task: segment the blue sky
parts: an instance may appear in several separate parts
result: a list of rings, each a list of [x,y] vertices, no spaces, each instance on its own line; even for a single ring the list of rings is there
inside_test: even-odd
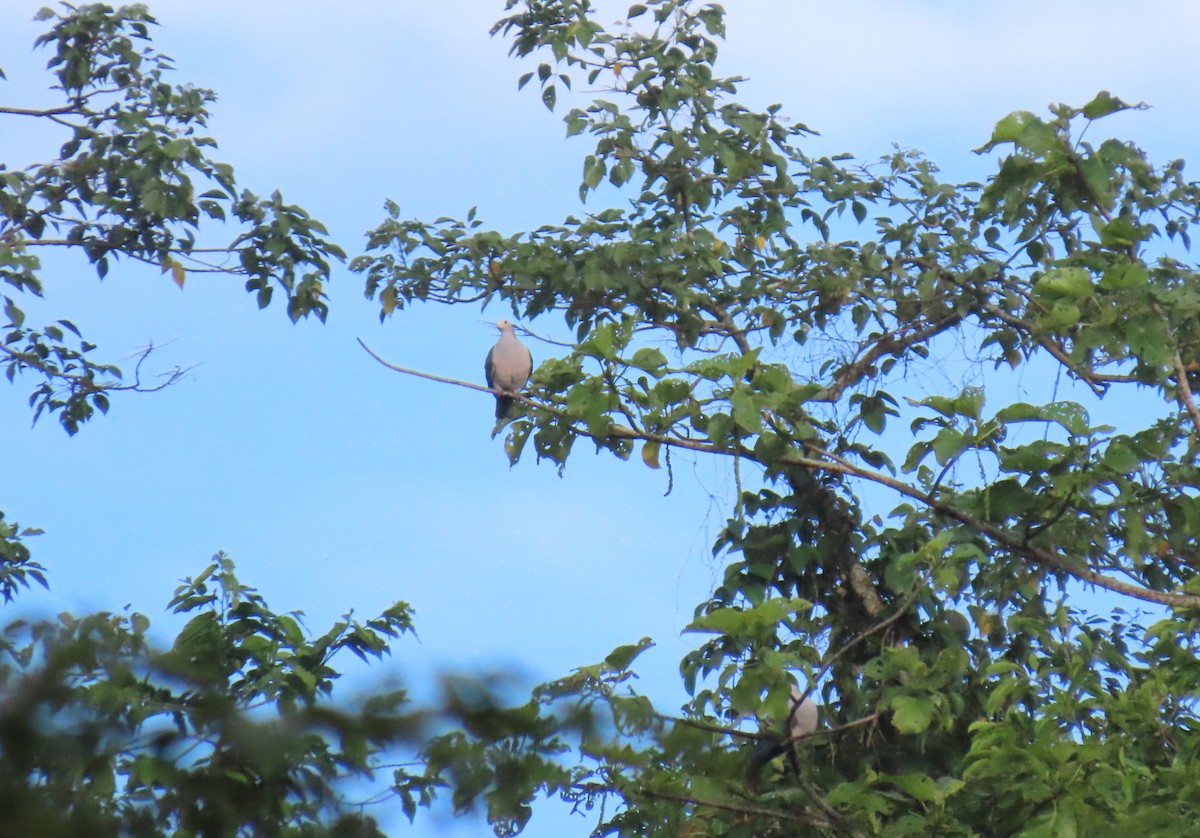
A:
[[[357,277],[341,269],[332,284],[329,322],[289,324],[280,307],[260,313],[236,280],[193,275],[182,292],[159,273],[119,265],[102,284],[81,259],[48,260],[46,302],[27,306],[32,320],[70,317],[111,357],[121,358],[152,341],[161,367],[194,366],[183,382],[159,394],[117,397],[110,414],[69,439],[52,420],[30,428],[26,383],[0,386],[0,506],[12,518],[47,531],[30,545],[50,573],[51,592],[22,596],[23,608],[46,611],[133,608],[149,615],[166,639],[179,624],[162,610],[181,577],[199,572],[216,549],[226,550],[277,610],[301,609],[317,632],[349,608],[368,618],[399,598],[415,606],[420,643],[404,639],[375,674],[425,681],[438,669],[514,667],[540,680],[601,659],[615,646],[650,635],[660,646],[639,660],[645,688],[668,708],[683,701],[675,667],[689,640],[678,634],[723,570],[709,549],[734,497],[730,464],[675,454],[675,487],[666,498],[666,473],[592,454],[582,442],[563,476],[529,458],[511,470],[492,430],[491,396],[394,374],[374,363],[354,343],[358,336],[395,363],[455,378],[478,379],[500,309],[415,307],[380,325]],[[412,217],[463,216],[474,205],[485,223],[509,231],[535,227],[579,210],[577,190],[586,140],[565,141],[561,119],[515,83],[523,69],[486,30],[504,12],[501,0],[444,2],[163,0],[149,5],[160,21],[156,46],[176,59],[178,78],[218,90],[211,131],[244,186],[264,194],[276,188],[323,220],[352,256],[390,197]],[[953,179],[984,179],[995,163],[972,154],[1004,114],[1057,101],[1082,104],[1102,88],[1154,108],[1106,120],[1105,131],[1137,141],[1157,160],[1197,157],[1200,95],[1177,35],[1200,32],[1200,7],[1188,0],[1143,3],[1134,15],[1124,2],[993,3],[731,0],[721,71],[751,77],[738,98],[753,108],[780,101],[786,113],[822,133],[808,148],[875,159],[895,143],[924,150]],[[46,101],[45,55],[31,53],[37,4],[9,0],[0,13],[0,104],[30,106]],[[54,132],[10,118],[0,121],[0,159],[13,166],[54,157],[59,141]],[[487,834],[482,822],[420,822],[409,834]],[[536,816],[529,836],[565,834]],[[602,3],[601,21],[617,20],[625,5]],[[571,834],[586,834],[592,821],[575,820]],[[538,322],[537,331],[563,336],[555,324]],[[534,343],[535,360],[554,349]]]

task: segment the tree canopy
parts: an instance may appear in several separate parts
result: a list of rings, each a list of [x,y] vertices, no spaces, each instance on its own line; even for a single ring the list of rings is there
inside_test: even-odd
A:
[[[415,707],[404,693],[380,694],[353,711],[329,702],[335,652],[377,656],[412,624],[403,602],[366,624],[348,617],[316,640],[238,581],[226,556],[181,587],[171,606],[195,615],[170,651],[147,650],[141,615],[104,615],[9,627],[0,679],[0,811],[65,818],[62,835],[83,826],[142,834],[374,834],[370,817],[338,808],[338,780],[369,775],[399,750],[411,756],[384,791],[410,814],[444,796],[459,810],[483,807],[499,835],[519,832],[540,797],[555,796],[592,815],[595,835],[1016,835],[1189,834],[1197,820],[1198,482],[1200,299],[1189,237],[1200,216],[1200,186],[1184,178],[1182,161],[1154,164],[1133,142],[1096,138],[1109,115],[1139,107],[1103,90],[1088,102],[1004,116],[980,152],[990,172],[977,183],[944,183],[932,161],[903,149],[875,162],[805,153],[810,131],[774,105],[759,111],[736,100],[741,79],[716,73],[725,15],[718,4],[665,0],[630,6],[627,25],[603,26],[588,0],[512,0],[493,30],[529,68],[521,77],[590,149],[582,164],[580,213],[524,232],[490,229],[482,218],[407,219],[394,202],[351,264],[386,322],[416,302],[496,305],[526,324],[568,325],[574,342],[537,365],[529,388],[497,429],[514,464],[529,451],[565,470],[578,441],[673,475],[671,451],[724,459],[736,470],[739,493],[713,548],[728,567],[688,629],[703,639],[679,664],[690,701],[681,708],[655,707],[633,681],[644,639],[536,689],[524,705],[506,706],[481,686],[452,689],[439,707]],[[33,410],[56,413],[71,433],[124,384],[68,323],[26,327],[19,296],[40,293],[38,247],[79,247],[102,276],[118,258],[150,261],[182,283],[193,269],[236,272],[263,307],[283,288],[291,318],[325,313],[323,285],[343,251],[303,209],[235,190],[232,168],[211,160],[201,130],[212,93],[162,81],[170,61],[150,48],[147,11],[94,4],[46,15],[62,108],[0,114],[64,122],[73,133],[56,162],[0,175],[0,269],[5,283],[7,375],[34,376]],[[0,521],[0,585],[6,599],[43,574],[16,527]],[[236,222],[240,232],[223,248],[197,245],[201,219]],[[820,705],[817,729],[796,726],[796,694]],[[1016,380],[1050,381],[1044,401],[1017,400]],[[1113,605],[1102,614],[1078,601],[1097,588]],[[210,262],[215,251],[237,257],[232,269]]]

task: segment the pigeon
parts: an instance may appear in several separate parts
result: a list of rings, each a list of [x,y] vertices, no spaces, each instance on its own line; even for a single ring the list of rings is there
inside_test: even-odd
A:
[[[813,733],[818,727],[818,709],[815,703],[809,697],[805,697],[794,685],[791,691],[791,704],[788,721],[788,732],[791,738],[795,739]]]
[[[497,391],[495,416],[498,421],[507,417],[514,401],[512,396],[520,393],[526,384],[532,372],[532,357],[529,348],[516,337],[513,324],[506,319],[500,319],[496,324],[501,333],[497,342],[489,351],[485,361],[485,374],[488,387]]]

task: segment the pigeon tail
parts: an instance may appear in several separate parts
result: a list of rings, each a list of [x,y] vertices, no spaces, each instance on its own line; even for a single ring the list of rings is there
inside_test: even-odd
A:
[[[503,420],[508,416],[514,402],[513,396],[496,396],[496,403],[495,416],[497,420]]]

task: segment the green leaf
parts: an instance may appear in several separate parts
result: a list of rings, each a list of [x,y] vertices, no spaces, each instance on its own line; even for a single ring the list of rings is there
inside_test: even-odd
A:
[[[191,140],[184,138],[177,138],[168,142],[164,145],[162,150],[165,156],[170,159],[177,160],[185,157],[192,146]]]
[[[647,372],[656,373],[668,363],[666,357],[660,349],[649,347],[642,347],[635,352],[630,362],[632,366]]]
[[[736,425],[749,434],[756,434],[762,431],[762,417],[760,409],[753,395],[746,390],[738,389],[732,393],[730,398],[733,418]]]
[[[807,600],[775,598],[763,602],[750,608],[730,607],[717,608],[698,618],[684,630],[691,632],[710,632],[735,636],[745,636],[762,637],[773,635],[780,621],[791,614],[809,611],[813,607]]]
[[[893,711],[892,720],[893,725],[901,732],[911,734],[919,733],[927,729],[931,723],[934,711],[934,701],[928,697],[917,697],[900,695],[892,699],[891,706]]]
[[[1144,286],[1149,281],[1149,274],[1147,268],[1141,262],[1122,262],[1110,266],[1105,270],[1098,286],[1107,290],[1118,290],[1131,287]]]
[[[860,414],[865,425],[876,434],[882,433],[886,425],[886,416],[891,415],[898,415],[896,410],[890,406],[892,402],[891,396],[881,391],[861,399],[860,406]]]
[[[892,776],[892,781],[910,796],[922,802],[932,802],[939,799],[941,795],[933,778],[925,774],[903,774]]]
[[[7,328],[19,329],[23,324],[25,317],[24,312],[14,304],[10,298],[4,297],[5,301],[4,312],[9,321]]]
[[[1090,120],[1098,119],[1108,115],[1128,109],[1144,107],[1144,105],[1131,105],[1114,96],[1108,90],[1102,90],[1098,95],[1081,108],[1080,113],[1086,118]]]
[[[603,160],[593,156],[589,156],[585,162],[583,178],[583,186],[588,189],[593,189],[598,186],[605,175],[607,170],[605,162]]]
[[[588,118],[581,112],[577,110],[572,112],[565,120],[567,124],[566,134],[568,137],[577,135],[583,132],[589,123]]]
[[[932,448],[938,463],[944,466],[956,458],[966,448],[964,435],[959,431],[953,428],[942,428],[935,437],[932,443]]]
[[[729,444],[733,439],[734,421],[730,415],[723,413],[715,413],[708,416],[705,430],[710,440],[719,447],[723,447]]]
[[[1060,143],[1053,126],[1047,123],[1029,111],[1018,111],[1009,114],[997,123],[990,139],[984,146],[976,149],[977,153],[987,152],[1002,144],[1011,143],[1022,149],[1041,155]]]
[[[1136,225],[1128,219],[1123,217],[1118,217],[1107,223],[1099,230],[1102,244],[1112,249],[1125,249],[1142,241],[1144,234],[1140,226]]]
[[[1128,437],[1118,437],[1113,439],[1103,453],[1102,459],[1105,465],[1117,473],[1129,474],[1135,471],[1141,464],[1141,459],[1132,446]]]
[[[997,411],[995,421],[1005,424],[1027,421],[1041,421],[1058,423],[1074,436],[1083,436],[1087,434],[1090,420],[1087,410],[1077,403],[1073,402],[1059,401],[1040,406],[1019,402]]]
[[[1041,296],[1049,298],[1064,297],[1080,299],[1091,296],[1093,292],[1092,280],[1090,272],[1083,268],[1053,268],[1041,276],[1035,284],[1035,291]]]
[[[643,638],[636,644],[619,646],[610,653],[605,659],[605,664],[614,670],[621,671],[628,669],[631,664],[640,654],[654,645],[650,638]]]

